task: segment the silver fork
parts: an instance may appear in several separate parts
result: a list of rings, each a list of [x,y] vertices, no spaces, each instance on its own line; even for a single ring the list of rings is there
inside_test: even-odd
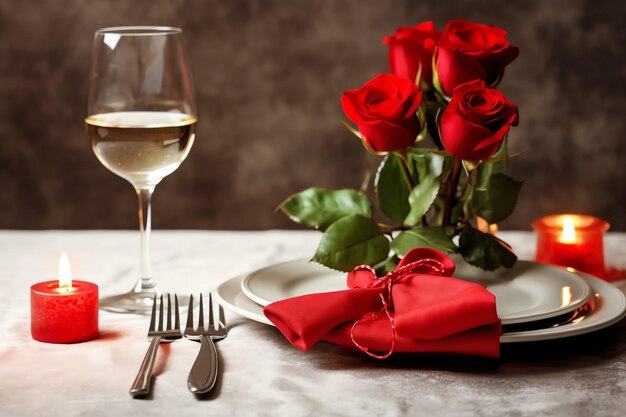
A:
[[[203,301],[202,294],[200,294],[198,326],[194,331],[193,322],[193,294],[190,298],[187,321],[183,336],[191,340],[200,341],[201,345],[200,350],[188,376],[188,389],[193,393],[200,394],[208,392],[213,389],[217,381],[218,367],[218,356],[214,341],[224,339],[227,335],[227,329],[225,321],[223,308],[219,305],[219,317],[217,323],[214,323],[213,312],[212,297],[209,293],[209,310],[208,329],[205,330],[204,324]]]
[[[160,295],[158,328],[156,325],[157,295],[154,296],[148,336],[151,341],[138,373],[129,392],[130,396],[137,397],[149,395],[150,389],[150,383],[153,369],[159,344],[171,342],[182,337],[180,327],[178,300],[177,295],[174,293],[174,300],[175,304],[174,311],[174,325],[172,328],[171,315],[172,310],[170,294],[167,295],[167,309],[165,330],[163,329],[164,321],[163,295]]]

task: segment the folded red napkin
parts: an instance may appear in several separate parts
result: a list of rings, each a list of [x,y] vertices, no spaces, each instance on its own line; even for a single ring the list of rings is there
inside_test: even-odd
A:
[[[395,270],[382,278],[377,278],[373,269],[368,266],[358,267],[347,275],[348,290],[306,295],[283,300],[271,304],[264,308],[264,313],[294,346],[302,350],[307,350],[321,339],[345,347],[357,347],[373,357],[384,358],[395,352],[441,352],[499,357],[499,336],[502,328],[496,312],[495,297],[480,285],[451,277],[455,267],[453,261],[442,253],[430,248],[417,248],[407,253]]]

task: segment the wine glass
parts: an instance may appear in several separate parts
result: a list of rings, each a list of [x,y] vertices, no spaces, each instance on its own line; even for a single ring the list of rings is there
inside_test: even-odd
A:
[[[160,292],[152,277],[150,259],[151,197],[156,185],[165,177],[175,171],[189,153],[195,138],[196,112],[191,76],[182,40],[182,29],[171,27],[132,26],[104,28],[95,32],[90,71],[86,127],[94,153],[104,166],[133,185],[139,198],[139,216],[141,260],[140,265],[140,277],[131,292],[102,299],[100,305],[105,310],[128,313],[143,313],[151,309],[154,295]]]

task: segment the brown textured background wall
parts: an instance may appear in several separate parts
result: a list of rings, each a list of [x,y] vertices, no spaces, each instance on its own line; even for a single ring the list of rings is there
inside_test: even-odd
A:
[[[333,1],[137,0],[62,1],[0,0],[0,228],[136,228],[136,200],[130,185],[106,170],[94,157],[83,128],[88,63],[93,33],[98,27],[137,24],[173,25],[183,27],[194,76],[199,112],[199,132],[192,152],[180,168],[157,187],[153,208],[155,228],[260,229],[294,227],[285,217],[272,211],[288,195],[309,186],[343,187],[358,186],[364,169],[361,145],[339,125],[343,116],[338,98],[344,90],[358,87],[379,72],[386,71],[386,48],[379,42],[396,28],[433,19],[441,30],[448,19],[461,18],[497,25],[509,31],[510,40],[521,48],[521,56],[509,67],[501,88],[520,108],[521,124],[511,132],[512,152],[528,151],[512,163],[512,176],[527,180],[516,211],[504,227],[527,230],[531,220],[543,214],[569,211],[599,215],[612,222],[614,230],[626,230],[625,202],[626,110],[625,7],[622,0],[506,1],[392,1],[370,0]]]

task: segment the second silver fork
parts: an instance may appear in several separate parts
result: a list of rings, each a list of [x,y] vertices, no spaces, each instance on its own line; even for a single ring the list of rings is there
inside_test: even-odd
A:
[[[208,328],[205,330],[204,323],[203,300],[201,293],[200,296],[198,322],[198,327],[194,330],[193,321],[193,294],[190,298],[187,321],[183,336],[191,340],[200,341],[201,345],[200,350],[188,376],[188,389],[193,393],[200,394],[208,392],[213,389],[217,381],[218,369],[218,354],[213,340],[220,340],[226,337],[227,331],[223,308],[219,305],[219,317],[217,323],[214,323],[212,299],[211,294],[209,294],[209,311]]]

